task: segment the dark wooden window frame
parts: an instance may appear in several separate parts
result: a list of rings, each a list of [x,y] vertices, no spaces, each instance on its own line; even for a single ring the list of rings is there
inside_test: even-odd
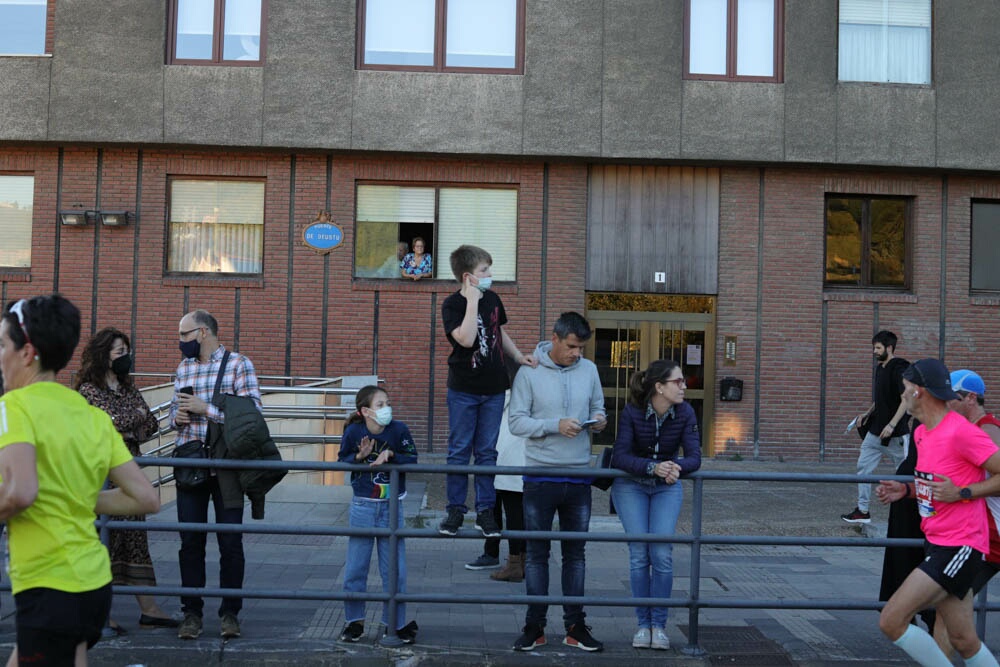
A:
[[[226,281],[231,279],[240,280],[264,278],[266,253],[263,245],[266,241],[266,229],[262,230],[261,269],[259,273],[182,272],[169,270],[169,262],[171,250],[171,231],[172,189],[174,181],[203,181],[218,182],[222,181],[237,182],[263,182],[265,186],[263,220],[262,228],[266,228],[267,222],[267,177],[206,176],[200,175],[170,174],[167,179],[165,207],[164,244],[165,251],[162,260],[162,276],[166,278],[177,277],[183,278],[190,277],[208,277],[222,281]]]
[[[366,28],[366,12],[367,0],[358,0],[356,68],[366,70],[481,73],[496,74],[524,74],[525,20],[526,0],[516,0],[516,25],[515,66],[510,68],[447,67],[445,63],[447,36],[447,0],[435,0],[434,64],[429,66],[418,66],[367,64],[364,61]]]
[[[975,288],[972,284],[972,274],[974,257],[973,252],[975,241],[975,221],[973,215],[976,204],[984,205],[991,205],[1000,207],[1000,200],[984,198],[974,198],[970,201],[969,214],[969,292],[972,296],[982,295],[987,296],[995,296],[1000,293],[1000,289],[982,288]]]
[[[728,0],[727,23],[727,51],[726,66],[727,74],[723,75],[696,73],[690,73],[690,4],[692,0],[685,0],[684,11],[683,78],[691,80],[760,82],[781,83],[783,79],[784,46],[783,37],[784,13],[784,0],[774,0],[774,50],[773,59],[774,75],[770,77],[750,76],[737,76],[737,18],[738,0]]]
[[[437,252],[440,206],[440,192],[442,188],[451,188],[512,190],[517,193],[517,205],[515,225],[515,237],[519,236],[521,211],[521,189],[519,183],[485,183],[438,181],[422,181],[418,182],[391,180],[359,180],[355,182],[354,199],[354,235],[357,236],[357,197],[358,186],[392,186],[434,189],[434,230],[431,246],[434,250],[432,254],[434,266],[434,275],[418,282],[424,283],[456,280],[451,273],[450,263],[446,259],[444,264],[439,263]],[[352,264],[351,271],[352,279],[356,281],[385,281],[392,284],[401,282],[398,278],[386,278],[357,276],[356,255],[352,253]],[[517,279],[513,281],[495,281],[499,285],[513,285],[517,283]]]
[[[824,291],[855,291],[859,290],[872,291],[909,292],[912,286],[914,197],[905,195],[889,195],[827,192],[823,200],[823,281]],[[827,240],[826,232],[828,203],[829,199],[854,199],[863,201],[862,208],[861,240],[862,246],[861,264],[862,284],[858,285],[826,282]],[[904,246],[904,274],[903,285],[884,285],[867,283],[870,272],[871,237],[871,217],[870,208],[872,200],[887,200],[902,201],[905,205]]]
[[[266,31],[268,8],[268,0],[261,0],[260,35],[260,51],[258,60],[223,60],[223,33],[225,22],[225,0],[214,0],[214,13],[212,59],[176,59],[177,24],[178,14],[178,0],[169,0],[168,9],[167,63],[177,65],[199,65],[245,67],[261,67],[264,63],[266,52]]]

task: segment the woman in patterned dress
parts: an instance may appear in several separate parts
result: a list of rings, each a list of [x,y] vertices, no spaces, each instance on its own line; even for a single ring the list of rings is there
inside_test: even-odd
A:
[[[92,405],[108,413],[133,456],[141,456],[139,445],[157,432],[158,422],[130,377],[132,359],[129,339],[123,332],[111,327],[100,330],[91,340],[83,351],[80,371],[76,377],[77,390]],[[109,535],[109,548],[114,585],[156,586],[156,581],[149,551],[146,531],[140,530],[110,530]],[[141,612],[139,624],[142,628],[165,627],[178,627],[178,622],[163,611],[151,595],[136,595]],[[145,516],[115,517],[114,520],[145,521]],[[119,634],[125,633],[116,622],[110,621],[110,626]]]
[[[403,278],[410,279],[416,281],[426,277],[431,277],[433,272],[433,262],[430,253],[425,253],[425,240],[421,237],[415,237],[412,242],[413,252],[405,254],[400,263],[400,271]]]

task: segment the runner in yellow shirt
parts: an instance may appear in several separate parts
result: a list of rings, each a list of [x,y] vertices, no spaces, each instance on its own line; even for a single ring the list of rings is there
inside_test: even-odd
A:
[[[5,308],[0,325],[0,368],[7,392],[0,400],[0,521],[6,521],[9,534],[10,574],[17,613],[17,645],[8,664],[57,665],[86,665],[86,650],[97,642],[111,607],[111,575],[109,557],[93,525],[97,513],[120,514],[152,513],[159,510],[158,494],[139,469],[107,414],[90,406],[81,395],[55,382],[56,375],[69,361],[80,338],[80,315],[78,309],[62,296],[54,295],[17,301]],[[100,491],[108,476],[118,488]]]

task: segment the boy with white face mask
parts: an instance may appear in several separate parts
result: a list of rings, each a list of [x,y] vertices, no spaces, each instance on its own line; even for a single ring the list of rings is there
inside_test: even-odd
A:
[[[442,306],[442,317],[446,335],[453,348],[449,361],[448,387],[449,431],[447,464],[452,465],[468,465],[471,458],[475,465],[496,465],[496,447],[502,418],[505,391],[510,387],[504,356],[508,355],[519,365],[538,366],[533,356],[522,354],[503,329],[507,318],[501,298],[492,290],[492,258],[485,249],[465,244],[451,253],[450,261],[453,272],[462,287],[446,299]],[[461,528],[467,508],[468,474],[448,474],[447,479],[447,516],[439,525],[439,534],[454,536]],[[486,537],[499,537],[500,530],[493,515],[496,500],[492,475],[475,475],[476,528]],[[475,569],[500,565],[494,558],[495,562],[480,564]]]

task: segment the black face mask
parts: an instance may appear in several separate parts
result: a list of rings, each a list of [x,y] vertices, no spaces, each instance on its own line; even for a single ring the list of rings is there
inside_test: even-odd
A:
[[[111,369],[114,374],[119,377],[124,377],[132,370],[132,358],[130,354],[126,354],[114,359],[111,363]]]
[[[182,354],[185,358],[190,359],[198,357],[200,353],[200,342],[196,339],[188,341],[183,341],[179,342],[179,348]]]

